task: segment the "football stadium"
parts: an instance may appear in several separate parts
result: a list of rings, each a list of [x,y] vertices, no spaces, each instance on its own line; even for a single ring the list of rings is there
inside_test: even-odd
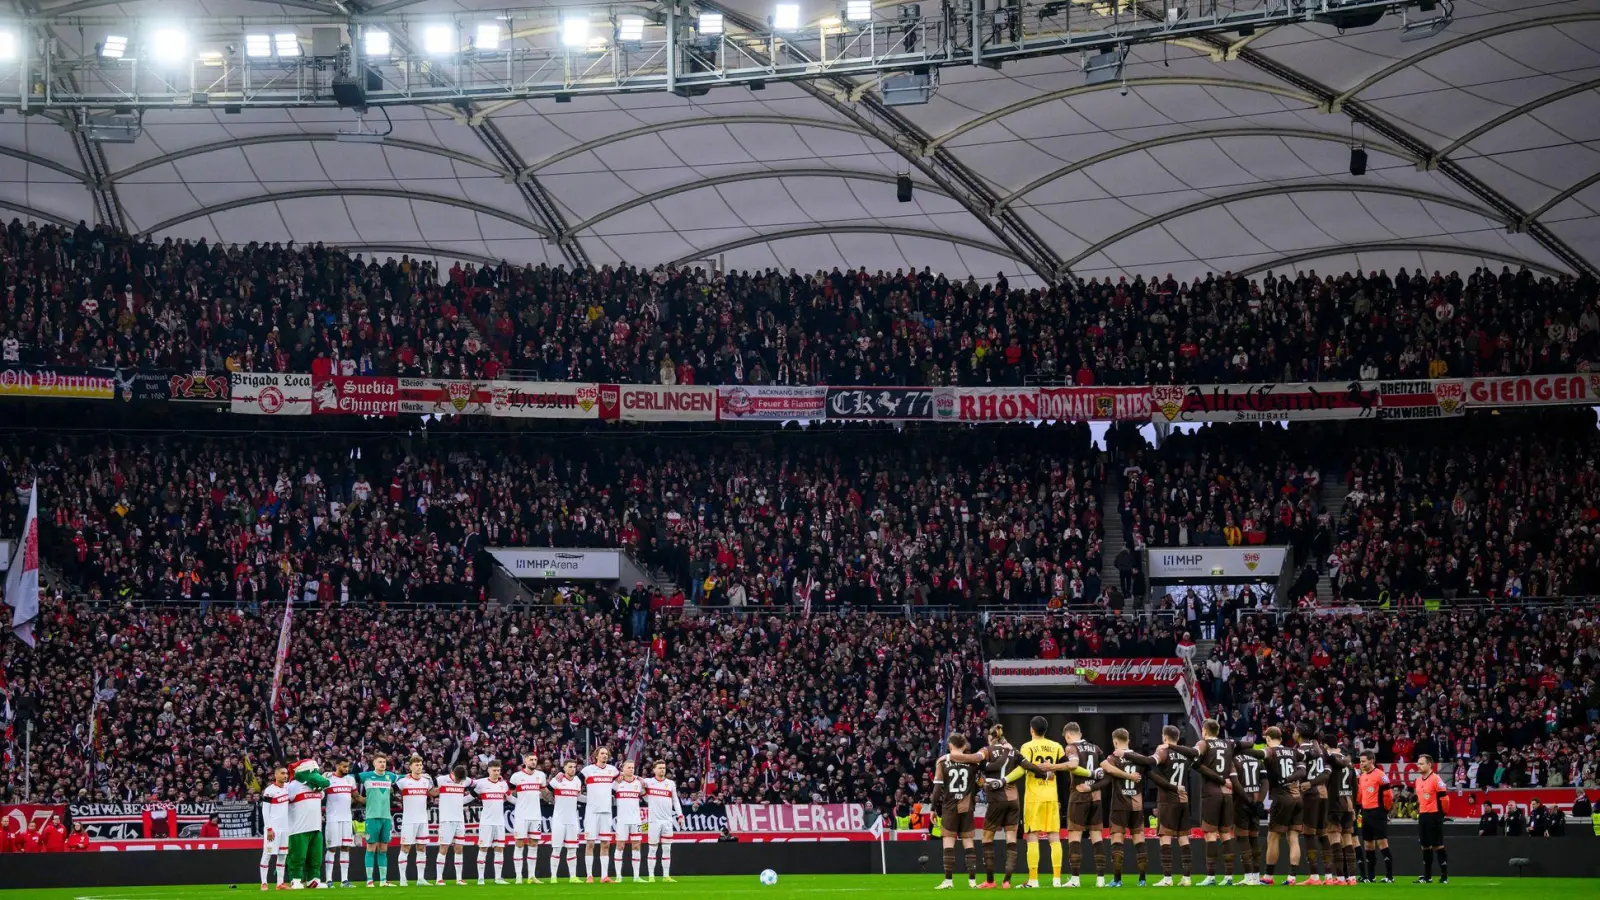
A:
[[[1342,886],[1360,899],[1444,891],[1469,900],[1577,900],[1600,880],[1600,0],[512,0],[13,0],[0,20],[0,900],[197,900],[266,891],[354,891],[399,896],[776,898],[1006,890],[1235,892],[1238,887]]]

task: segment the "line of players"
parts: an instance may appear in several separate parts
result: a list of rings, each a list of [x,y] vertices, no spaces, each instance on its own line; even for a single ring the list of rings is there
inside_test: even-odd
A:
[[[476,880],[507,884],[499,852],[514,843],[514,881],[536,883],[545,802],[551,802],[549,879],[559,881],[559,862],[565,858],[569,880],[579,882],[578,858],[584,841],[585,881],[608,883],[623,879],[623,847],[630,846],[633,881],[654,881],[658,862],[664,880],[671,883],[672,840],[684,817],[677,788],[662,760],[652,764],[652,777],[637,778],[633,760],[612,766],[610,749],[600,747],[580,773],[577,760],[566,760],[552,777],[539,770],[536,754],[524,755],[521,767],[504,779],[499,760],[487,763],[487,776],[469,780],[462,764],[434,778],[425,773],[422,758],[411,756],[406,776],[396,777],[382,753],[359,778],[351,774],[349,760],[339,760],[324,792],[290,783],[286,767],[275,769],[272,784],[262,791],[263,817],[266,828],[261,868],[261,889],[267,890],[272,857],[278,858],[278,888],[323,887],[339,883],[335,876],[342,870],[344,887],[350,885],[353,833],[352,798],[365,800],[367,887],[389,887],[388,849],[393,831],[392,795],[398,794],[401,808],[399,886],[408,886],[408,874],[415,861],[417,885],[446,884],[446,849],[458,884],[467,884],[464,850],[468,843],[465,807],[474,798],[482,805],[478,818]],[[321,827],[325,840],[323,879],[285,884],[288,836]],[[429,801],[434,800],[438,813],[437,830],[430,836]],[[429,844],[436,847],[430,878],[423,878]],[[511,834],[507,835],[505,803],[512,801]],[[642,845],[648,840],[648,868],[643,868]]]
[[[1039,888],[1040,838],[1050,843],[1055,887],[1079,887],[1086,839],[1091,843],[1096,886],[1121,887],[1127,842],[1134,846],[1139,886],[1145,886],[1148,867],[1145,835],[1144,780],[1157,787],[1156,820],[1162,875],[1155,887],[1174,885],[1174,854],[1181,854],[1180,886],[1191,885],[1192,864],[1189,772],[1201,777],[1200,804],[1206,875],[1199,885],[1272,884],[1287,844],[1288,884],[1294,884],[1304,837],[1308,884],[1352,884],[1377,881],[1376,860],[1383,859],[1385,883],[1393,881],[1393,863],[1387,840],[1387,810],[1393,805],[1388,780],[1371,755],[1323,745],[1313,725],[1294,726],[1295,746],[1286,746],[1281,728],[1266,729],[1264,750],[1223,738],[1216,720],[1205,720],[1202,739],[1192,747],[1180,744],[1181,731],[1172,725],[1163,728],[1161,744],[1148,755],[1132,751],[1126,729],[1114,730],[1111,753],[1084,739],[1078,723],[1066,723],[1061,744],[1045,736],[1047,720],[1036,716],[1030,723],[1031,738],[1019,751],[1009,744],[1000,725],[990,729],[987,746],[969,753],[966,736],[953,735],[935,768],[933,807],[941,816],[944,844],[944,889],[952,888],[960,840],[970,888],[994,888],[999,835],[1005,846],[1002,887],[1013,886],[1019,824],[1027,841],[1028,880],[1017,887]],[[1421,829],[1427,873],[1417,881],[1431,881],[1432,862],[1438,859],[1443,883],[1449,880],[1438,799],[1445,789],[1427,756],[1419,758],[1418,793],[1423,802]],[[983,833],[985,881],[977,882],[973,812],[980,783],[987,799]],[[1065,823],[1072,876],[1064,883],[1058,774],[1065,778],[1068,799]],[[1264,815],[1268,821],[1264,859],[1256,842]],[[1109,832],[1111,872],[1107,879],[1104,835]],[[1017,784],[1021,779],[1026,790],[1019,806]]]

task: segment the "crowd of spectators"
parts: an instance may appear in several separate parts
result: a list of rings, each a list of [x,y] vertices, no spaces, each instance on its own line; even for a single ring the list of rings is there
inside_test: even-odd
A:
[[[1570,371],[1600,357],[1600,315],[1592,280],[1537,278],[1528,271],[1396,272],[1266,274],[1257,281],[1224,272],[1181,284],[1170,275],[1066,280],[1046,289],[1013,290],[1004,277],[982,284],[929,271],[712,272],[692,267],[602,267],[578,270],[540,266],[454,264],[446,271],[427,259],[362,257],[319,245],[232,245],[132,238],[98,227],[65,228],[13,221],[0,241],[0,270],[8,296],[0,326],[0,362],[198,369],[492,377],[649,383],[1005,384],[1029,379],[1110,384],[1304,381]]]

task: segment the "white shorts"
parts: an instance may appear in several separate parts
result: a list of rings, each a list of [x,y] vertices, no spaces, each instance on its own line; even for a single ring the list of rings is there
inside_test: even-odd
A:
[[[580,824],[576,821],[565,821],[557,819],[551,821],[551,841],[552,847],[575,847],[579,844],[580,832]]]
[[[506,829],[503,816],[497,821],[485,821],[480,819],[478,827],[478,847],[496,847],[506,842]]]
[[[408,846],[428,843],[429,835],[429,826],[426,820],[416,821],[406,820],[402,822],[401,833],[401,845]]]
[[[465,822],[459,821],[441,821],[437,828],[435,844],[441,847],[453,845],[466,846],[468,841]]]
[[[616,821],[615,826],[615,836],[617,841],[622,842],[642,838],[644,830],[641,822],[628,822]]]
[[[541,818],[515,817],[513,825],[515,838],[519,840],[530,839],[537,840],[541,832]]]
[[[326,848],[350,847],[354,845],[353,830],[353,823],[349,821],[336,821],[330,820],[325,823],[324,837]]]
[[[289,835],[286,827],[275,829],[275,839],[263,838],[263,852],[273,854],[286,854],[288,850]]]
[[[658,843],[664,839],[671,840],[675,835],[675,822],[671,819],[651,819],[649,824],[647,837],[650,843]]]
[[[612,824],[612,813],[602,811],[586,812],[583,829],[585,839],[589,841],[609,841],[613,839]]]

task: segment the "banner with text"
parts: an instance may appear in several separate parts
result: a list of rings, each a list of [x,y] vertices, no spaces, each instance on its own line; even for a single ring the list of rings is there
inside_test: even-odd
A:
[[[1533,407],[1563,405],[1589,405],[1600,404],[1600,373],[1503,377],[1469,379],[1466,383],[1466,403],[1473,408]]]
[[[310,415],[312,410],[312,377],[306,374],[236,372],[231,374],[230,397],[230,412],[237,414],[260,415]]]
[[[1248,580],[1264,578],[1275,580],[1282,572],[1288,551],[1286,547],[1242,546],[1238,547],[1152,547],[1148,549],[1148,576],[1152,579],[1216,578],[1238,578]]]
[[[1380,399],[1378,417],[1384,420],[1402,420],[1435,419],[1463,415],[1465,411],[1463,382],[1457,381],[1408,380],[1379,382]]]
[[[1146,387],[1071,387],[1037,388],[1028,387],[978,388],[943,387],[933,389],[933,413],[935,419],[962,422],[999,422],[1121,420],[1148,419],[1150,414],[1150,389]]]
[[[820,420],[826,417],[827,388],[802,386],[738,386],[718,386],[718,418],[724,421],[769,421]]]
[[[1234,385],[1158,385],[1151,388],[1151,418],[1171,422],[1246,422],[1359,418],[1373,416],[1380,400],[1376,382],[1335,383],[1240,384]]]
[[[0,396],[70,399],[113,400],[118,394],[117,371],[109,368],[79,367],[12,367],[0,369]]]
[[[592,383],[566,382],[529,382],[497,380],[489,383],[489,414],[496,417],[558,419],[599,419],[599,385]]]
[[[816,832],[849,832],[866,831],[866,818],[864,804],[731,804],[726,807],[729,831],[736,835],[746,835],[754,833],[781,834]]]
[[[51,816],[65,816],[66,809],[64,805],[36,804],[0,804],[0,830],[10,834],[22,833],[32,827],[42,828],[50,820]]]
[[[512,547],[502,548],[487,548],[488,552],[517,578],[574,580],[614,580],[621,577],[621,552],[614,550]]]
[[[332,376],[314,380],[312,397],[312,413],[319,415],[354,415],[392,417],[399,412],[398,379],[378,377]]]
[[[231,395],[230,377],[227,373],[217,374],[199,371],[181,374],[170,374],[167,379],[169,400],[176,401],[228,402]]]
[[[147,804],[131,803],[74,803],[69,805],[72,823],[84,825],[92,840],[134,840],[150,837],[146,832],[147,823],[159,820],[168,822],[168,837],[181,838],[198,838],[199,829],[211,815],[217,812],[216,803]]]
[[[1131,658],[1127,659],[1071,658],[1051,660],[996,659],[988,663],[990,683],[996,687],[1070,687],[1088,686],[1103,687],[1174,687],[1185,679],[1186,667],[1181,658]]]
[[[462,414],[487,415],[491,394],[488,381],[400,378],[398,382],[398,412],[425,415],[443,415]]]
[[[928,420],[932,418],[934,389],[926,387],[861,387],[831,388],[827,389],[826,409],[828,420],[861,421]]]
[[[603,420],[640,421],[714,421],[717,417],[717,388],[710,386],[643,385],[626,385],[604,384],[600,386],[599,417]]]

